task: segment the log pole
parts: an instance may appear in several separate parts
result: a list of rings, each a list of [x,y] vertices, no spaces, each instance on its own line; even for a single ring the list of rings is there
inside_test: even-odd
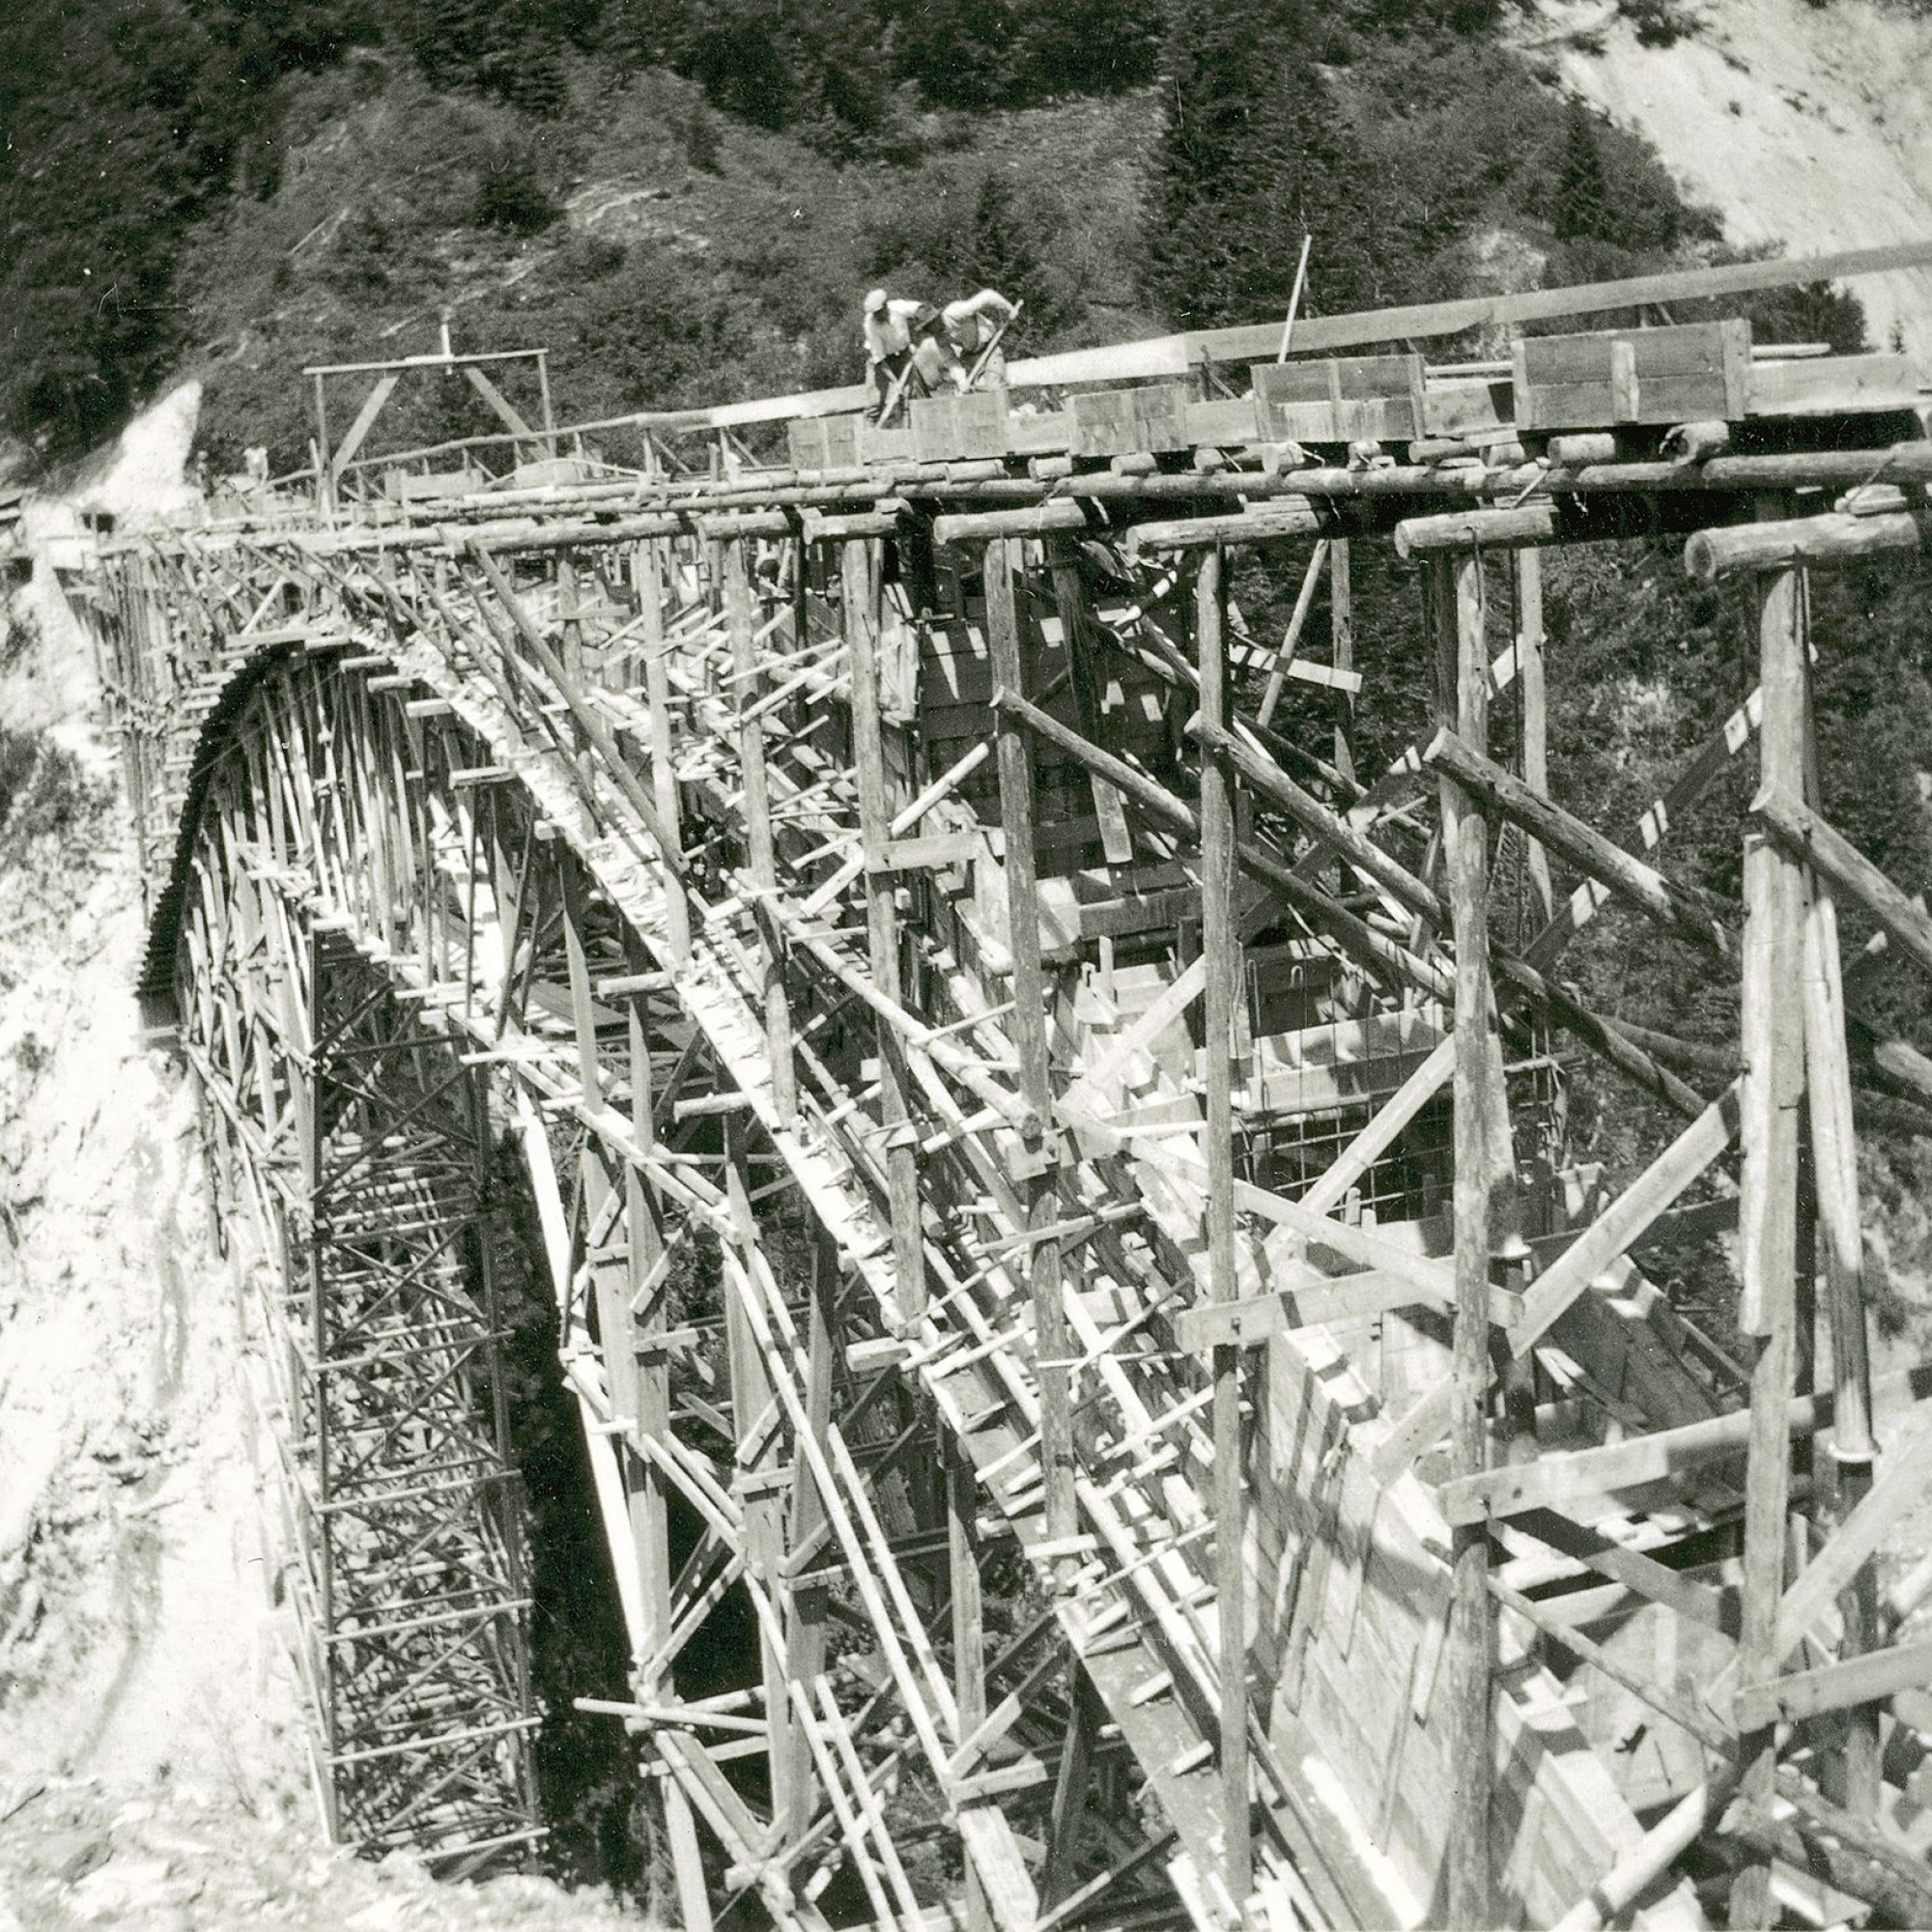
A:
[[[1203,947],[1206,968],[1205,1129],[1208,1186],[1205,1207],[1210,1297],[1218,1304],[1237,1299],[1234,1186],[1233,1056],[1241,958],[1235,926],[1235,775],[1225,748],[1205,747],[1201,767]],[[1244,1486],[1240,1412],[1240,1349],[1230,1340],[1216,1344],[1212,1358],[1217,1612],[1219,1634],[1220,1716],[1226,1882],[1236,1903],[1247,1899],[1253,1880],[1249,1788]],[[1223,559],[1218,548],[1202,551],[1194,566],[1195,623],[1203,718],[1210,727],[1224,727],[1229,711]]]
[[[1489,1307],[1492,1199],[1498,1180],[1492,1126],[1492,1012],[1488,936],[1489,869],[1487,825],[1478,800],[1445,774],[1440,784],[1455,956],[1454,1179],[1453,1207],[1456,1300],[1452,1371],[1452,1473],[1474,1476],[1486,1467],[1489,1381]],[[1450,1922],[1463,1927],[1492,1924],[1490,1826],[1493,1756],[1492,1714],[1494,1626],[1485,1525],[1464,1523],[1454,1528],[1448,1655],[1453,1733],[1448,1761],[1455,1767],[1447,1861]],[[1480,560],[1469,552],[1432,558],[1426,566],[1425,594],[1436,649],[1438,714],[1443,724],[1473,748],[1487,744],[1489,689]]]

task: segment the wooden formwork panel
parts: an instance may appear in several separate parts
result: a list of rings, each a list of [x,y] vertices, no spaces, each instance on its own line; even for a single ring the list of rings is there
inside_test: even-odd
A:
[[[1189,394],[1184,384],[1169,384],[1131,389],[1087,392],[1069,399],[1073,426],[1072,454],[1086,457],[1102,457],[1179,450],[1192,446],[1188,427]]]
[[[1268,1452],[1256,1458],[1253,1492],[1264,1600],[1277,1605],[1267,1657],[1277,1671],[1271,1729],[1284,1751],[1303,1738],[1322,1753],[1364,1835],[1385,1856],[1425,1915],[1435,1897],[1446,1855],[1453,1770],[1447,1759],[1451,1727],[1443,1651],[1449,1602],[1448,1533],[1419,1484],[1406,1475],[1384,1488],[1366,1465],[1376,1403],[1345,1357],[1326,1341],[1278,1338],[1269,1348]],[[1513,1924],[1549,1923],[1575,1903],[1578,1875],[1601,1870],[1639,1833],[1636,1822],[1604,1764],[1577,1730],[1555,1677],[1526,1665],[1499,1684],[1496,1700],[1494,1845],[1500,1907]],[[1669,1922],[1682,1900],[1656,1909]]]
[[[1693,420],[1738,420],[1747,412],[1750,388],[1750,326],[1742,319],[1647,329],[1611,330],[1519,339],[1513,350],[1515,419],[1520,430],[1544,431],[1636,424],[1665,425]]]
[[[1418,355],[1332,358],[1257,365],[1251,370],[1264,432],[1276,440],[1305,442],[1406,441],[1423,436],[1425,419],[1424,363]]]
[[[990,392],[938,395],[912,400],[909,411],[915,456],[922,461],[968,460],[1007,454],[1007,407],[1003,392]]]

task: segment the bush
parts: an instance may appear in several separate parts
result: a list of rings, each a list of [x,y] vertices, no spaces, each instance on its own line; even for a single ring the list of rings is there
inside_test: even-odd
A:
[[[558,220],[563,211],[544,180],[539,155],[530,143],[504,139],[490,146],[477,181],[474,217],[476,225],[526,236],[542,232]]]
[[[81,828],[105,802],[105,788],[89,777],[73,753],[39,733],[17,731],[0,724],[0,828],[8,847],[13,848],[48,833],[65,837]]]

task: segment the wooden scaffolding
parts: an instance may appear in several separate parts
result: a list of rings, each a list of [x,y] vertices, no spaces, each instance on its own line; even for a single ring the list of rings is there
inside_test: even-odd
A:
[[[173,1003],[223,1160],[277,1275],[295,1513],[332,1823],[372,1847],[411,1834],[465,1863],[533,1833],[522,1555],[493,1369],[489,1148],[509,1139],[524,1157],[631,1651],[630,1695],[585,1704],[635,1734],[691,1926],[757,1907],[781,1925],[1292,1925],[1932,1922],[1918,1776],[1932,1645],[1899,1638],[1932,1581],[1922,1564],[1881,1592],[1876,1557],[1929,1480],[1898,1419],[1932,1378],[1868,1370],[1857,1135],[1932,1130],[1923,1062],[1862,1020],[1872,973],[1932,967],[1932,919],[1825,820],[1809,730],[1806,573],[1919,543],[1932,451],[1913,364],[1756,345],[1741,322],[1522,338],[1509,361],[1436,372],[1411,352],[1259,365],[1241,393],[1193,337],[1012,369],[1050,404],[935,398],[882,432],[829,396],[653,417],[641,470],[352,499],[336,462],[316,506],[104,545],[91,607],[153,895],[146,992]],[[1539,568],[1550,545],[1677,537],[1690,571],[1751,600],[1754,685],[1635,826],[1591,824],[1549,767]],[[1597,918],[1636,921],[1737,989],[1738,1037],[1719,1045],[1593,1009],[1561,975],[1562,952]],[[1428,727],[1382,771],[1360,767],[1357,564],[1378,544],[1410,565],[1433,650]],[[1565,1098],[1581,1065],[1670,1125],[1616,1182],[1569,1159]],[[1735,774],[1754,775],[1735,902],[1672,874],[1672,827]],[[1736,1266],[1738,1342],[1705,1333],[1645,1272],[1666,1242]],[[1248,634],[1230,573],[1254,549],[1294,555],[1304,589],[1279,644]],[[1816,274],[1752,266],[1543,302],[1579,314]],[[756,1634],[731,1683],[703,1662],[728,1607]],[[1535,915],[1514,933],[1491,903],[1505,844]],[[1445,331],[1328,324],[1339,349]]]

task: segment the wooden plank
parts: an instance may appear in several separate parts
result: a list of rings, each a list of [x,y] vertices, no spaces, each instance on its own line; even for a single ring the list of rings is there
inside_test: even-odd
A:
[[[1518,617],[1517,646],[1521,711],[1520,761],[1523,781],[1533,794],[1548,796],[1548,736],[1541,555],[1534,548],[1512,552],[1511,561]],[[1529,835],[1525,863],[1536,909],[1545,928],[1554,915],[1554,903],[1547,852],[1542,839]],[[1528,963],[1541,966],[1532,947]]]
[[[1711,1749],[1724,1754],[1734,1742],[1726,1728],[1684,1699],[1679,1698],[1649,1677],[1630,1667],[1593,1640],[1566,1625],[1546,1606],[1491,1577],[1486,1585],[1497,1600],[1572,1654],[1598,1670]]]
[[[1739,1130],[1738,1090],[1731,1088],[1711,1104],[1559,1258],[1525,1293],[1521,1321],[1510,1333],[1511,1350],[1520,1357],[1594,1278],[1638,1238],[1728,1147]]]
[[[980,1881],[999,1932],[1033,1932],[1040,1912],[1037,1896],[1010,1824],[995,1804],[971,1804],[960,1807],[957,1826],[965,1852]]]
[[[338,480],[359,449],[400,380],[400,372],[390,371],[380,376],[369,391],[356,416],[340,443],[329,457],[330,479]]]
[[[492,381],[474,363],[467,363],[463,370],[466,379],[489,407],[518,439],[535,443],[541,440]]]
[[[1508,1330],[1512,1353],[1520,1359],[1588,1286],[1644,1233],[1725,1149],[1738,1130],[1739,1110],[1734,1089],[1708,1107],[1524,1293],[1521,1315]],[[1417,1400],[1376,1454],[1377,1468],[1387,1478],[1439,1439],[1451,1421],[1451,1392],[1439,1385]]]
[[[1076,552],[1064,541],[1051,545],[1051,573],[1076,713],[1085,735],[1097,741],[1102,734],[1100,704],[1094,672],[1094,634]],[[1088,780],[1104,853],[1110,865],[1128,865],[1133,861],[1133,845],[1120,795],[1105,780],[1090,772]]]
[[[1872,1487],[1798,1577],[1776,1605],[1774,1641],[1778,1662],[1791,1653],[1872,1557],[1900,1520],[1918,1505],[1932,1486],[1932,1457],[1902,1450],[1880,1458]]]
[[[1680,1616],[1727,1636],[1736,1636],[1737,1621],[1735,1598],[1722,1589],[1686,1576],[1641,1550],[1619,1542],[1599,1529],[1575,1522],[1553,1510],[1523,1511],[1515,1521],[1516,1528],[1578,1561],[1628,1590],[1664,1606]],[[1569,1608],[1568,1598],[1553,1602],[1551,1607]],[[1580,1614],[1574,1621],[1588,1621]]]
[[[1434,924],[1443,923],[1445,908],[1439,896],[1429,886],[1297,783],[1259,745],[1213,724],[1203,716],[1190,726],[1190,733],[1230,758],[1244,781],[1291,815],[1301,829],[1335,852],[1410,912]]]
[[[1638,831],[1645,849],[1656,851],[1689,807],[1697,801],[1733,757],[1744,750],[1758,727],[1762,712],[1761,694],[1754,688],[1743,704],[1729,714],[1680,771],[1670,786],[1639,814]],[[1587,924],[1609,896],[1607,889],[1593,879],[1584,881],[1534,937],[1522,954],[1526,963],[1540,971],[1547,970],[1581,927]],[[1520,553],[1525,560],[1535,553]]]
[[[1083,1107],[1088,1097],[1103,1093],[1148,1045],[1181,1016],[1206,986],[1206,963],[1198,955],[1124,1031],[1106,1040],[1093,1065],[1081,1068],[1062,1102]]]
[[[1880,1650],[1738,1690],[1734,1703],[1734,1719],[1740,1731],[1803,1720],[1828,1712],[1886,1700],[1900,1691],[1932,1683],[1932,1642]]]
[[[1337,537],[1329,541],[1331,662],[1337,680],[1354,677],[1352,583],[1350,540]],[[1355,775],[1353,689],[1338,682],[1334,709],[1333,762],[1347,788],[1354,783]]]
[[[1311,609],[1326,559],[1328,545],[1326,539],[1318,539],[1313,548],[1290,620],[1275,658],[1257,716],[1264,726],[1270,722],[1278,705],[1285,678],[1294,659],[1297,645]]]
[[[1424,763],[1455,778],[1460,784],[1478,793],[1504,815],[1674,934],[1728,958],[1729,938],[1719,916],[1719,904],[1711,895],[1676,884],[1485,757],[1449,731],[1441,731],[1423,753]]]
[[[1453,1035],[1445,1036],[1382,1106],[1301,1199],[1300,1205],[1307,1212],[1328,1215],[1345,1201],[1349,1192],[1400,1136],[1406,1127],[1452,1077],[1455,1055]]]

